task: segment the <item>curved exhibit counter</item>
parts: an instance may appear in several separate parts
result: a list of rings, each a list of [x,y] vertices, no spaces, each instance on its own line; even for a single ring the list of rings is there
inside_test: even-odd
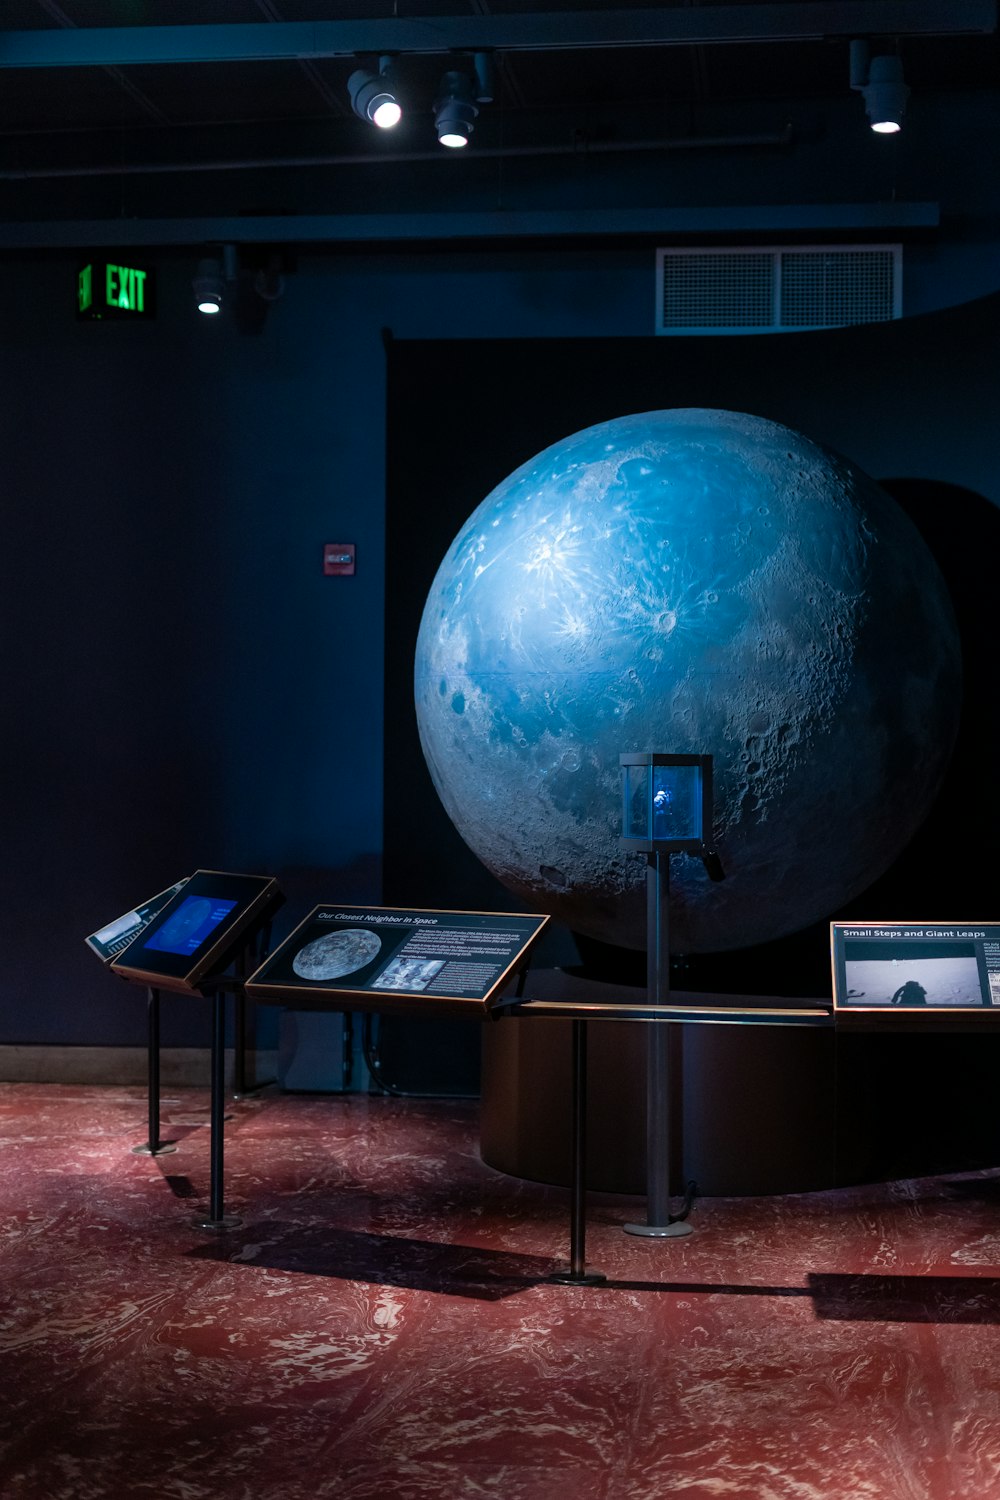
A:
[[[831,1186],[835,1178],[835,1142],[831,1124],[835,1111],[835,1037],[827,1026],[714,1024],[672,1026],[671,1091],[674,1105],[672,1183],[679,1194],[691,1178],[702,1194],[748,1194],[799,1191]],[[488,1165],[512,1175],[564,1185],[569,1182],[571,1147],[569,1080],[570,1020],[538,1014],[529,1020],[502,1020],[484,1027],[480,1150]],[[651,1028],[639,1021],[591,1020],[588,1067],[588,1187],[600,1191],[643,1194],[646,1190],[646,1050]],[[526,991],[532,998],[612,1007],[617,1003],[642,1006],[644,992],[551,970],[531,970]],[[820,1003],[745,997],[747,1009],[816,1008],[818,1020],[828,1019]],[[676,1002],[732,1006],[738,998],[675,993]]]
[[[674,993],[677,1005],[722,1003],[758,1010],[793,1006],[819,1007],[820,1024],[684,1024],[671,1027],[671,1190],[680,1195],[691,1180],[701,1195],[750,1195],[811,1191],[854,1183],[982,1168],[1000,1159],[1000,1145],[992,1105],[1000,1047],[995,1015],[843,1016],[833,1025],[821,1001]],[[562,1185],[569,1183],[571,1150],[570,1021],[537,1014],[530,1021],[501,1019],[483,1028],[481,1151],[487,1165],[519,1177]],[[592,1190],[642,1194],[646,1189],[646,1046],[653,1029],[639,1022],[594,1020],[589,1023],[587,1181]],[[559,970],[532,970],[526,994],[546,1000],[642,1007],[644,991],[581,978]]]

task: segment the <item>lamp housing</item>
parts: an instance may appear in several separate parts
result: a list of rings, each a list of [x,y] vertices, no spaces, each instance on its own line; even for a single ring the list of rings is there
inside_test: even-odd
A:
[[[381,58],[378,74],[363,68],[356,69],[348,78],[348,93],[355,114],[382,129],[388,129],[397,125],[402,117],[402,109],[397,92],[389,76],[391,58]]]
[[[478,105],[474,97],[475,87],[473,80],[469,75],[458,71],[448,71],[443,76],[433,106],[436,129],[439,143],[450,148],[459,148],[466,145],[473,132],[478,112]]]
[[[882,134],[890,134],[899,132],[905,111],[909,90],[904,81],[901,61],[897,56],[877,56],[871,60],[867,84],[863,90],[867,110],[872,130]]]
[[[863,95],[872,131],[881,134],[894,134],[900,132],[909,92],[904,80],[901,60],[898,56],[885,54],[871,58],[869,45],[864,39],[854,39],[850,49],[850,87]]]
[[[209,257],[200,259],[192,284],[198,311],[207,315],[218,314],[221,310],[224,298],[224,281],[221,261],[216,258]]]

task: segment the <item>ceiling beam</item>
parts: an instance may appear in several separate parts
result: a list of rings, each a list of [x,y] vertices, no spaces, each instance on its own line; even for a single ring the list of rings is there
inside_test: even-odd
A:
[[[709,235],[840,232],[894,232],[934,229],[941,221],[937,202],[896,202],[876,203],[785,204],[625,210],[527,211],[272,216],[134,220],[126,219],[0,223],[0,250],[55,248],[170,246],[195,247],[213,244],[377,245],[387,247],[408,243],[525,241],[534,238],[578,239],[608,236],[644,239],[692,234]]]
[[[998,0],[818,0],[809,4],[714,5],[523,14],[448,16],[363,20],[114,27],[0,32],[0,68],[95,67],[320,59],[365,54],[443,54],[455,51],[551,51],[622,47],[791,42],[843,37],[985,35],[997,31]]]

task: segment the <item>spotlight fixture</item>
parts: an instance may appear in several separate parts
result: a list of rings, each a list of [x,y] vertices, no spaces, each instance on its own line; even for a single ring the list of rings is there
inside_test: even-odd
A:
[[[449,71],[443,75],[433,106],[438,141],[451,149],[466,146],[473,131],[480,104],[493,102],[492,61],[488,53],[476,53],[472,60],[473,72]]]
[[[217,258],[207,257],[199,261],[197,271],[192,283],[198,311],[207,315],[220,313],[224,297],[224,286],[221,262]]]
[[[450,148],[464,147],[471,136],[478,113],[478,107],[473,98],[472,82],[468,75],[455,71],[444,73],[433,107],[438,139],[441,144]]]
[[[872,131],[882,134],[894,134],[900,131],[909,91],[904,81],[901,59],[894,55],[880,55],[870,59],[868,44],[860,39],[851,42],[850,66],[851,74],[851,87],[863,94]]]
[[[364,68],[356,69],[348,78],[348,89],[352,107],[357,115],[383,129],[389,129],[398,124],[402,116],[402,109],[388,75],[391,64],[391,57],[380,58],[378,75]]]
[[[227,287],[234,285],[237,278],[237,248],[234,243],[221,246],[221,254],[202,258],[199,262],[192,284],[199,312],[209,315],[220,313],[225,298]]]

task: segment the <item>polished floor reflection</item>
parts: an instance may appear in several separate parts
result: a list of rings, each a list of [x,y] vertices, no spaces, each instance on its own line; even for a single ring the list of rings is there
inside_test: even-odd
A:
[[[227,1131],[227,1205],[244,1223],[220,1238],[191,1227],[208,1200],[208,1093],[180,1089],[164,1097],[164,1135],[178,1150],[156,1159],[130,1154],[146,1133],[142,1090],[0,1084],[0,1494],[7,1500],[308,1500],[315,1496],[362,1500],[549,1500],[568,1493],[586,1500],[977,1500],[1000,1495],[1000,1172],[908,1181],[798,1196],[696,1201],[690,1238],[655,1243],[626,1236],[620,1226],[642,1210],[636,1198],[590,1197],[587,1258],[610,1278],[603,1288],[560,1287],[545,1279],[568,1255],[568,1194],[500,1175],[479,1161],[476,1105],[465,1102],[277,1095],[234,1103]]]

